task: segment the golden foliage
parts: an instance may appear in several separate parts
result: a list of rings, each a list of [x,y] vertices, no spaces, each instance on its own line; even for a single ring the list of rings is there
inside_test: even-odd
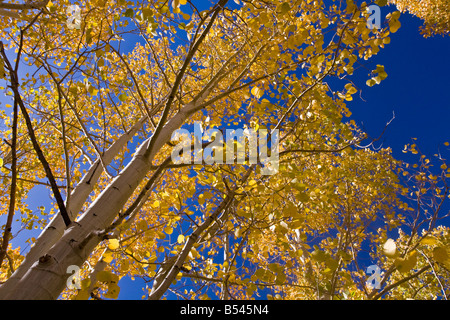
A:
[[[421,32],[426,38],[435,35],[439,35],[446,36],[450,35],[450,2],[446,0],[391,0],[390,2],[396,5],[401,12],[408,12],[416,16],[424,21],[424,24],[421,28]]]

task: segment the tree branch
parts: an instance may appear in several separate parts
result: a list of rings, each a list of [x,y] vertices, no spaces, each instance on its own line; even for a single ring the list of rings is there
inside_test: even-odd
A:
[[[64,222],[66,227],[70,225],[71,221],[66,209],[64,202],[51,169],[40,147],[35,134],[32,123],[22,99],[18,87],[19,87],[18,76],[18,62],[22,50],[23,42],[23,30],[21,30],[20,36],[20,40],[15,68],[13,69],[5,52],[3,42],[0,41],[0,52],[5,62],[10,74],[11,80],[11,87],[14,93],[15,100],[19,105],[22,113],[24,117],[28,132],[34,148],[47,176]]]
[[[431,268],[431,266],[429,265],[427,265],[415,273],[396,282],[392,284],[387,286],[380,292],[371,298],[373,300],[377,300],[383,296],[381,295],[383,295],[394,288],[414,278],[415,278],[424,272]]]
[[[9,238],[11,233],[11,229],[13,217],[15,212],[16,195],[16,191],[17,183],[16,185],[17,173],[17,151],[16,147],[17,143],[17,134],[18,112],[18,105],[17,100],[14,100],[13,120],[12,131],[12,135],[11,150],[12,154],[11,175],[10,197],[9,202],[9,207],[7,219],[3,236],[2,243],[0,250],[0,268],[4,258],[7,254],[7,250],[9,242]]]

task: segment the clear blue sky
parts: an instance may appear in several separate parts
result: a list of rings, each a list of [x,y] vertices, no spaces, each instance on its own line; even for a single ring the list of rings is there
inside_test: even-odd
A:
[[[362,97],[366,102],[359,99],[355,96],[355,100],[348,105],[353,113],[352,117],[358,123],[363,122],[366,129],[370,135],[378,137],[385,125],[392,117],[395,111],[395,119],[390,125],[384,135],[383,146],[392,147],[394,155],[400,159],[405,156],[401,151],[404,145],[411,142],[412,137],[418,138],[418,145],[424,153],[432,155],[437,152],[439,146],[442,147],[442,143],[450,140],[450,77],[450,39],[439,36],[425,39],[419,33],[420,20],[408,14],[403,14],[400,19],[402,26],[397,33],[391,35],[391,43],[381,50],[377,56],[373,57],[372,65],[383,64],[388,75],[387,79],[370,88],[364,85],[365,78],[361,79]],[[385,6],[382,10],[382,15],[390,8]]]

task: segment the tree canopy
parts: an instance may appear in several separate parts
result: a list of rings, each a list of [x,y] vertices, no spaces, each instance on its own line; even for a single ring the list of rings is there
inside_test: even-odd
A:
[[[69,1],[59,0],[36,2],[0,2],[0,80],[7,103],[1,110],[2,124],[0,203],[2,230],[0,254],[0,299],[118,299],[121,278],[143,279],[143,299],[181,298],[192,299],[445,299],[450,295],[449,227],[440,222],[449,217],[448,209],[450,168],[444,158],[450,146],[447,142],[437,156],[422,155],[418,144],[405,145],[405,152],[419,157],[414,164],[394,159],[391,148],[374,148],[375,141],[351,117],[352,102],[363,91],[380,84],[389,76],[383,65],[372,62],[372,57],[389,45],[392,35],[401,27],[400,14],[406,10],[424,20],[424,35],[448,35],[448,1],[395,1],[377,29],[369,26],[372,2],[301,0],[219,0],[214,2],[182,0],[118,1],[105,0]],[[247,152],[243,163],[174,163],[171,154],[176,143],[172,134],[182,127],[192,133],[195,124],[201,124],[201,132],[235,130],[278,133],[277,148],[270,142],[269,155],[278,154],[277,170],[264,163],[260,153],[256,164],[251,162]],[[35,211],[28,203],[30,191],[37,186],[48,188],[53,204]],[[233,158],[241,143],[218,147],[214,151]],[[39,229],[39,237],[29,237],[19,246],[19,233]],[[360,71],[367,76],[365,87],[357,86],[353,77]],[[368,266],[377,266],[375,281],[369,282]],[[208,145],[216,140],[204,135],[200,145]],[[398,230],[398,237],[391,239],[391,230]],[[21,245],[32,246],[24,252]]]

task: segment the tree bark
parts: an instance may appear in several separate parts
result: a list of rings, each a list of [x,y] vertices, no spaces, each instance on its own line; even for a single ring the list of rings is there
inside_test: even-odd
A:
[[[22,300],[44,300],[57,299],[66,286],[66,281],[70,274],[66,272],[68,267],[73,265],[80,266],[84,263],[95,248],[103,239],[95,235],[110,225],[149,171],[156,153],[169,141],[174,130],[180,128],[190,115],[194,113],[209,94],[209,90],[193,103],[188,104],[179,111],[162,129],[152,145],[152,150],[148,149],[153,136],[143,142],[130,162],[98,197],[76,223],[72,223],[65,231],[63,235],[51,249],[28,269],[25,275],[13,285],[5,286],[10,280],[1,287],[0,299]],[[72,198],[72,203],[76,202]]]
[[[44,256],[51,247],[63,236],[65,229],[65,225],[60,214],[56,214],[55,216],[42,232],[31,249],[27,254],[24,260],[19,267],[13,274],[4,284],[0,286],[0,298],[7,292],[14,290],[15,285],[19,282],[24,275],[39,258]],[[68,208],[68,212],[72,221],[74,221],[85,203],[89,195],[92,191],[103,171],[103,167],[98,159],[90,168],[72,192],[70,204]],[[125,145],[142,127],[147,119],[147,116],[139,120],[129,131],[118,138],[103,155],[103,160],[105,164],[109,164]]]

